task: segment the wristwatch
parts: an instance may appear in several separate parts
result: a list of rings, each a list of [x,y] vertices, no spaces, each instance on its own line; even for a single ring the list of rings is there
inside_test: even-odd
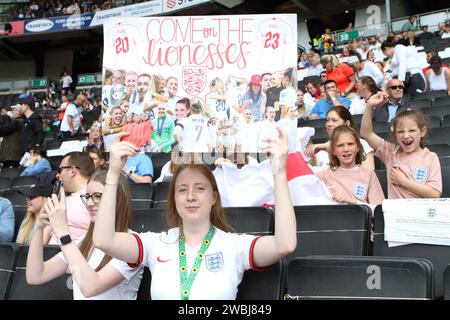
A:
[[[70,234],[66,234],[68,235],[65,235],[59,238],[61,245],[65,245],[71,243],[72,241]]]

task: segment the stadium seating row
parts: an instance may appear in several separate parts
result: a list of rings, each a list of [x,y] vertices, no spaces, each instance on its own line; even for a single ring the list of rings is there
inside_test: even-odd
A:
[[[447,258],[450,253],[450,248],[446,246],[415,244],[389,248],[384,240],[384,220],[381,206],[376,207],[374,219],[374,240],[370,241],[371,212],[367,206],[310,206],[296,207],[298,248],[294,254],[268,268],[266,272],[247,271],[239,288],[238,299],[313,299],[317,298],[400,299],[450,299],[450,269]],[[41,286],[30,286],[25,283],[25,272],[27,247],[3,242],[0,246],[0,299],[72,299],[72,293],[66,276]],[[233,232],[261,235],[272,234],[274,225],[272,208],[256,207],[258,208],[226,208],[226,214]],[[133,229],[138,232],[159,232],[168,229],[161,209],[136,210]],[[147,268],[139,292],[139,299],[150,299],[151,276]],[[52,256],[59,251],[59,247],[47,246],[44,250],[46,259]]]

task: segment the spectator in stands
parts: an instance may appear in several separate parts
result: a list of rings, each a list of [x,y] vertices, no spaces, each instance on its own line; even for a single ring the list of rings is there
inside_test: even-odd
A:
[[[374,50],[369,50],[367,53],[366,57],[366,61],[369,61],[375,63],[376,59],[375,53]]]
[[[37,223],[38,217],[41,213],[47,201],[47,198],[51,196],[53,188],[52,182],[55,174],[48,173],[38,177],[35,185],[31,187],[19,190],[19,192],[26,197],[27,207],[26,213],[18,232],[16,242],[25,245],[29,245],[34,231],[37,227]],[[47,229],[40,241],[44,244],[48,244],[50,237],[50,229]]]
[[[416,16],[410,16],[407,21],[403,24],[402,29],[403,32],[406,32],[411,31],[416,32],[417,30],[416,22],[417,18]]]
[[[372,116],[373,116],[372,120],[376,122],[390,122],[394,119],[396,115],[407,109],[410,105],[409,100],[404,97],[404,87],[403,82],[397,79],[392,79],[387,82],[386,89],[388,95],[387,100],[385,104],[373,110]]]
[[[336,46],[336,41],[334,37],[331,33],[331,31],[328,27],[327,29],[326,27],[325,32],[321,37],[320,39],[321,45],[321,47],[324,53],[331,53],[334,49],[335,44]]]
[[[15,222],[15,217],[12,204],[7,198],[0,197],[0,242],[11,242],[14,234]]]
[[[152,160],[144,153],[140,152],[131,157],[128,157],[126,162],[122,168],[122,174],[128,178],[128,184],[141,183],[152,183],[153,175],[154,174]]]
[[[295,111],[297,119],[301,119],[305,120],[308,118],[310,110],[306,105],[304,101],[304,95],[303,91],[299,88],[297,90],[297,107]]]
[[[106,154],[103,150],[99,149],[94,145],[90,145],[92,146],[86,146],[83,150],[83,152],[87,153],[93,162],[95,170],[100,169],[98,168],[103,168],[106,162]]]
[[[351,101],[341,96],[338,91],[336,82],[333,80],[327,80],[325,83],[325,90],[327,97],[324,99],[319,100],[311,111],[309,118],[313,120],[316,119],[325,119],[327,113],[333,106],[337,106],[342,105],[348,108],[350,107]]]
[[[299,69],[302,69],[310,67],[310,64],[308,60],[308,56],[306,52],[302,52],[299,59],[298,64],[299,65],[297,65]]]
[[[314,52],[310,52],[308,55],[308,59],[310,63],[310,67],[308,68],[308,72],[307,76],[309,77],[312,76],[316,76],[320,77],[322,71],[324,71],[324,69],[322,65],[320,63],[320,55]]]
[[[338,59],[333,55],[323,55],[319,61],[327,72],[326,74],[327,80],[334,80],[337,86],[339,92],[345,97],[349,95],[353,92],[356,82],[356,80],[353,69],[344,63],[340,63]]]
[[[105,150],[101,128],[101,124],[99,122],[95,122],[90,128],[89,130],[89,134],[86,139],[87,141],[87,146],[93,146],[100,150],[104,151]]]
[[[30,97],[22,99],[22,107],[21,111],[24,116],[23,129],[21,130],[20,143],[22,154],[29,151],[41,146],[43,142],[44,138],[44,134],[42,118],[38,115],[34,113],[34,99]]]
[[[425,25],[421,27],[421,31],[423,31],[417,36],[420,40],[422,42],[433,39],[434,37],[433,33],[432,33],[428,31],[428,27],[429,26]]]
[[[81,97],[77,96],[76,100],[74,102],[70,102],[67,106],[65,110],[63,120],[62,119],[60,130],[61,138],[63,141],[67,140],[76,139],[79,134],[79,131],[81,126],[80,117],[80,113],[77,106],[81,103]],[[72,101],[73,97],[69,96],[67,101]]]
[[[167,115],[168,109],[167,104],[160,104],[158,107],[158,115],[153,121],[153,125],[154,129],[152,135],[152,140],[157,144],[158,152],[162,152],[169,153],[173,144],[175,141],[173,137],[174,123],[172,119]]]
[[[348,25],[344,30],[346,32],[348,32],[353,30],[353,23],[351,22],[349,22]]]
[[[365,159],[365,154],[358,134],[355,129],[345,125],[342,125],[335,128],[330,138],[329,154],[330,168],[326,170],[317,172],[317,176],[325,183],[335,201],[350,204],[368,204],[374,207],[381,204],[384,200],[384,196],[382,188],[375,172],[363,166],[362,163]]]
[[[405,46],[420,46],[421,44],[420,38],[417,37],[413,31],[408,31],[407,34],[407,36],[405,40]]]
[[[11,110],[10,117],[6,115],[4,117],[4,122],[0,126],[0,137],[4,137],[0,145],[0,161],[4,168],[13,167],[18,167],[21,159],[24,153],[21,146],[21,133],[23,129],[23,119],[20,114],[22,107],[20,104],[11,106]]]
[[[82,118],[81,125],[82,133],[85,134],[87,133],[89,129],[93,126],[93,124],[99,120],[101,113],[101,107],[98,106],[98,104],[96,108],[95,104],[91,104],[95,101],[93,100],[86,98],[86,99],[83,106],[81,114],[81,120]],[[121,105],[122,107],[122,104],[129,104],[129,101],[124,101]]]
[[[354,65],[356,77],[357,79],[361,79],[363,77],[367,76],[372,78],[375,82],[377,87],[381,88],[384,87],[384,75],[376,65],[372,61],[368,60],[363,60],[359,54],[358,57],[358,62]]]
[[[276,216],[274,236],[264,236],[255,240],[256,236],[240,235],[226,233],[228,229],[214,176],[206,165],[181,165],[174,174],[169,193],[168,205],[169,228],[177,227],[169,230],[168,234],[156,234],[153,239],[150,233],[137,235],[127,235],[123,233],[116,233],[113,227],[115,218],[114,198],[115,199],[117,179],[121,169],[122,158],[137,153],[134,145],[114,144],[111,153],[111,162],[104,193],[94,231],[94,245],[109,255],[120,257],[126,262],[148,265],[152,274],[152,292],[158,295],[152,295],[152,299],[235,299],[237,288],[245,270],[271,265],[294,251],[296,246],[296,222],[285,175],[287,154],[287,137],[282,132],[279,139],[267,141],[269,145],[264,147],[263,152],[271,154],[271,162],[275,185]],[[207,253],[223,252],[223,259],[230,259],[228,264],[223,260],[223,265],[229,265],[228,273],[214,273],[200,268],[194,284],[181,280],[181,286],[185,289],[180,291],[180,282],[176,279],[180,269],[182,276],[186,268],[178,268],[186,265],[186,257],[177,251],[184,252],[185,248],[194,248],[204,242],[206,246],[200,249],[200,260]],[[173,268],[171,274],[159,274],[154,264],[158,251],[173,258],[172,262]],[[225,286],[218,290],[219,283]],[[151,247],[160,249],[147,250]],[[199,268],[202,261],[197,261]],[[205,284],[214,283],[213,287]],[[196,255],[188,251],[188,255]],[[143,246],[136,246],[140,242]]]
[[[402,112],[396,116],[393,122],[393,132],[397,145],[388,142],[383,139],[373,132],[372,123],[372,113],[374,108],[384,105],[387,100],[386,96],[382,93],[378,93],[369,99],[361,124],[361,134],[368,142],[375,151],[375,155],[380,158],[386,167],[388,186],[388,199],[424,198],[439,198],[442,193],[442,183],[440,162],[437,155],[424,146],[424,142],[427,132],[426,122],[424,116],[420,111],[412,110],[407,110]]]
[[[68,73],[67,71],[64,71],[62,76],[60,79],[61,91],[61,95],[64,95],[69,93],[71,86],[71,85],[73,82],[72,78]]]
[[[362,76],[357,82],[356,88],[359,96],[352,100],[349,110],[352,115],[358,115],[363,114],[367,101],[372,95],[376,93],[380,90],[377,86],[375,82],[372,77],[366,76]]]
[[[79,197],[86,193],[87,183],[94,171],[94,164],[88,154],[81,152],[71,152],[64,156],[58,169],[58,173],[56,177],[63,183],[65,191],[71,194],[66,197],[67,217],[69,225],[70,234],[73,240],[78,240],[85,236],[90,224],[90,216],[86,208]],[[49,244],[57,244],[58,240],[57,235],[53,233]]]
[[[326,116],[326,128],[329,138],[331,139],[335,128],[344,125],[350,127],[356,131],[357,129],[356,124],[355,124],[349,111],[345,107],[340,105],[341,106],[335,106],[329,110]],[[312,158],[316,155],[315,159],[317,160],[316,166],[321,167],[328,167],[330,162],[329,151],[330,141],[320,144],[310,144],[305,150],[307,155]],[[373,150],[365,140],[361,139],[360,140],[366,158],[363,160],[361,165],[370,170],[375,170],[375,166],[373,154]]]
[[[43,149],[35,149],[30,152],[29,165],[20,175],[21,176],[37,176],[43,173],[44,173],[52,171],[51,168],[50,164],[47,158],[47,151]]]
[[[123,300],[129,299],[135,301],[142,276],[143,268],[132,268],[124,262],[112,258],[93,246],[92,236],[97,214],[105,187],[106,181],[106,171],[102,170],[96,172],[90,180],[85,194],[80,195],[82,200],[90,214],[90,223],[88,232],[80,243],[72,241],[70,234],[69,223],[66,217],[67,206],[63,188],[60,194],[61,200],[55,195],[49,199],[44,212],[39,216],[27,256],[27,262],[26,279],[29,284],[41,284],[52,280],[68,272],[72,274],[74,300],[88,299]],[[119,180],[120,186],[115,199],[115,207],[117,211],[114,230],[118,232],[129,232],[132,214],[129,188],[124,178]],[[61,252],[55,256],[44,262],[42,240],[44,228],[50,225],[60,240]]]
[[[442,39],[450,38],[450,23],[446,23],[445,26],[444,31],[441,36]]]
[[[425,74],[427,82],[427,88],[429,92],[434,91],[438,91],[443,90],[447,91],[447,94],[450,95],[450,68],[442,68],[442,61],[439,56],[435,56],[430,59],[430,69]]]
[[[321,88],[320,83],[314,81],[314,80],[310,79],[308,81],[307,79],[305,86],[306,92],[303,97],[304,103],[308,110],[312,110],[312,109],[315,105],[321,98]]]
[[[441,38],[445,31],[445,24],[444,22],[440,22],[439,24],[438,22],[438,30],[434,32],[434,36],[438,38]]]
[[[405,83],[405,94],[409,94],[411,96],[417,92],[424,92],[426,83],[418,60],[416,57],[416,50],[413,48],[408,48],[402,45],[395,45],[394,43],[385,41],[382,45],[382,50],[385,55],[391,59],[390,68],[392,72],[392,76],[397,78]]]

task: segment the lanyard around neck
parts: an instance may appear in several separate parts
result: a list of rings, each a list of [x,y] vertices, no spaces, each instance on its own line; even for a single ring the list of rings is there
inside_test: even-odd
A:
[[[186,254],[185,245],[185,237],[181,228],[180,230],[179,245],[179,257],[180,265],[179,263],[180,273],[180,292],[182,300],[189,300],[190,291],[196,276],[200,268],[205,253],[209,246],[214,235],[214,229],[212,225],[211,225],[208,232],[204,238],[201,247],[198,252],[188,278],[187,273]]]

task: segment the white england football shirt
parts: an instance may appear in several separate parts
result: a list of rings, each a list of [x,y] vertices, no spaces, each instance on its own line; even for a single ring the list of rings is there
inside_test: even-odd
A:
[[[73,280],[73,296],[74,300],[136,300],[141,280],[142,279],[143,267],[141,266],[134,268],[129,267],[127,263],[113,258],[108,263],[104,268],[111,267],[116,269],[124,278],[122,282],[108,290],[95,296],[88,298],[84,297],[77,283]],[[88,260],[89,266],[95,270],[102,260],[105,254],[101,250],[94,248]],[[63,262],[67,264],[63,252],[59,252],[57,255]],[[81,240],[77,241],[77,245],[81,244]]]
[[[137,72],[140,72],[138,53],[138,47],[143,41],[143,37],[142,37],[138,27],[132,24],[120,22],[108,30],[108,46],[112,48],[111,52],[115,55],[106,57],[105,65],[110,68],[130,70]]]
[[[289,44],[294,43],[294,31],[291,26],[280,18],[270,18],[263,21],[257,28],[257,39],[261,41],[262,51],[257,67],[263,70],[269,70],[278,71],[286,68],[285,61],[289,61],[289,54],[286,50],[286,45]]]
[[[252,267],[251,254],[256,236],[241,234],[227,233],[215,227],[215,234],[205,255],[198,273],[192,285],[189,300],[230,300],[236,298],[237,288],[242,279],[244,272]],[[179,251],[178,245],[179,229],[174,228],[165,233],[155,233],[149,232],[139,234],[143,245],[143,264],[149,267],[152,275],[151,292],[152,300],[180,300]],[[191,248],[186,244],[186,259],[188,272],[190,272],[197,254],[200,247]]]
[[[182,151],[187,152],[208,152],[208,146],[211,142],[210,141],[209,132],[207,124],[208,122],[207,118],[200,114],[196,114],[188,117],[180,121],[183,127],[183,138]]]

